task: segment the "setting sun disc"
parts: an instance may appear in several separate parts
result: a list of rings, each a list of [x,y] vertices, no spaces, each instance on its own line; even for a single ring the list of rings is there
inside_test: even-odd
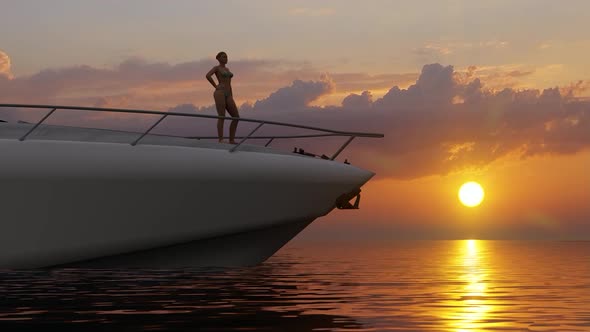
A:
[[[484,197],[484,193],[483,189],[479,183],[471,181],[462,185],[458,193],[459,200],[466,206],[470,207],[474,207],[478,205],[482,202]]]

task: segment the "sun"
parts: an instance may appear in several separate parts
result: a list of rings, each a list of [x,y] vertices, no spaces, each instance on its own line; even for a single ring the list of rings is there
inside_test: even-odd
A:
[[[464,206],[470,207],[474,207],[479,205],[483,201],[484,195],[484,191],[480,184],[471,180],[470,182],[464,183],[459,190],[458,195],[459,199]]]

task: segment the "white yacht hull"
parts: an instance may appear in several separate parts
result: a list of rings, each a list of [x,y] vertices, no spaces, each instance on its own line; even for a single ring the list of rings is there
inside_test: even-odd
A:
[[[146,137],[145,143],[134,146],[119,143],[36,139],[0,139],[2,158],[0,165],[0,209],[2,213],[0,236],[0,268],[21,269],[58,266],[170,268],[175,267],[252,265],[264,261],[315,219],[330,212],[339,196],[359,188],[372,177],[373,173],[347,164],[292,154],[269,153],[251,148],[230,153],[226,148],[150,144],[150,138]]]

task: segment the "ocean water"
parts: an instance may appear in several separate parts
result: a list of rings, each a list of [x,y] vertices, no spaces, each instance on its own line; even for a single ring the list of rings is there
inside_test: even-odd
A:
[[[282,331],[590,331],[590,242],[508,241],[465,240],[461,241],[397,241],[375,244],[342,243],[338,244],[288,245],[265,263],[255,267],[224,270],[201,269],[183,270],[86,270],[64,269],[49,271],[0,271],[0,331],[140,331],[225,331],[229,330]]]

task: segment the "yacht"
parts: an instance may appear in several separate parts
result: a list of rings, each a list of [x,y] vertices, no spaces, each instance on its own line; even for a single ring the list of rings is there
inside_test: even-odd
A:
[[[37,109],[46,113],[38,123],[0,121],[0,208],[2,212],[2,230],[0,234],[0,269],[27,269],[60,267],[87,268],[184,268],[210,266],[227,267],[256,265],[267,259],[316,219],[336,209],[358,209],[361,187],[374,176],[372,172],[335,159],[354,138],[381,138],[382,134],[348,132],[240,117],[240,122],[252,122],[256,127],[245,136],[237,137],[238,144],[226,144],[202,137],[182,137],[152,133],[152,129],[167,117],[217,118],[234,119],[209,115],[123,109],[45,105],[0,104],[0,119],[4,110]],[[54,112],[63,110],[156,115],[159,119],[144,132],[89,128],[44,123]],[[270,147],[273,140],[295,137],[319,137],[342,136],[346,141],[330,156],[318,156],[301,150],[285,151]],[[315,130],[321,134],[293,136],[255,136],[256,131],[264,125]],[[262,140],[267,144],[250,144]]]

